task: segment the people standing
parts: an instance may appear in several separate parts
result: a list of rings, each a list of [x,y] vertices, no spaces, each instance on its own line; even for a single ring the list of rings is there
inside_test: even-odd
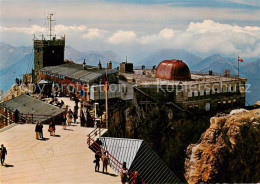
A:
[[[142,181],[139,175],[138,176],[138,171],[135,171],[133,178],[132,176],[132,180],[133,182],[131,183],[136,184],[142,184]]]
[[[38,122],[35,127],[36,137],[37,141],[39,138],[39,134],[40,130],[39,129],[39,124],[40,126],[39,122]]]
[[[63,129],[66,130],[66,120],[67,120],[66,116],[67,112],[65,111],[63,114],[63,120],[62,121]]]
[[[70,108],[66,116],[67,120],[68,127],[69,126],[70,126],[72,121],[72,117],[73,115],[71,110]]]
[[[1,148],[1,165],[3,165],[5,160],[5,155],[7,155],[7,150],[2,143]]]
[[[50,136],[54,135],[53,134],[53,130],[54,132],[53,127],[53,125],[52,120],[49,125],[49,128]]]
[[[78,117],[78,106],[76,104],[74,107],[74,111],[73,115],[74,119],[74,122],[75,124]]]
[[[42,140],[43,138],[43,127],[42,123],[39,123],[39,136]]]
[[[101,155],[100,151],[97,151],[95,155],[95,172],[99,172],[100,165],[100,161]]]
[[[109,161],[107,156],[106,153],[107,152],[104,152],[101,158],[103,163],[103,174],[105,169],[106,172],[107,174],[107,166]]]
[[[128,170],[126,166],[126,162],[123,162],[123,165],[120,176],[121,176],[121,180],[122,184],[126,184],[124,183],[128,182]]]

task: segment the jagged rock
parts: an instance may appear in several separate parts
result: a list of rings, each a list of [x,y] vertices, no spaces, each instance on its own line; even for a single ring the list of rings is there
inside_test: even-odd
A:
[[[185,177],[189,183],[197,183],[236,182],[260,182],[260,109],[249,111],[244,111],[222,117],[213,117],[210,121],[210,126],[202,135],[200,141],[196,144],[189,145],[186,151],[185,168]]]

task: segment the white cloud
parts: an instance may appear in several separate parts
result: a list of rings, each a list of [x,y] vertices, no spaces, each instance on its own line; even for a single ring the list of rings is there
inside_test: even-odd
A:
[[[74,25],[57,25],[55,28],[55,33],[60,34],[66,34],[66,44],[79,49],[84,48],[94,50],[112,50],[119,54],[131,52],[139,55],[142,51],[151,52],[159,49],[168,48],[177,48],[184,49],[202,56],[207,56],[211,54],[218,53],[233,56],[239,54],[243,57],[260,57],[260,27],[256,26],[242,26],[220,23],[209,19],[199,22],[190,22],[186,29],[180,30],[168,28],[164,28],[156,32],[152,32],[148,34],[145,32],[139,32],[135,30],[118,30],[112,31],[99,28],[90,28],[83,25],[76,26]],[[12,44],[14,42],[21,41],[21,39],[27,39],[30,46],[31,43],[30,35],[34,34],[45,33],[46,28],[35,25],[28,27],[8,27],[0,26],[1,36],[2,41]],[[89,40],[86,43],[85,39]],[[24,37],[21,35],[28,35]]]
[[[108,42],[113,44],[128,43],[135,41],[136,37],[136,33],[133,31],[126,31],[120,30],[118,31],[111,36],[108,40]]]
[[[171,39],[174,35],[175,31],[171,29],[166,28],[164,29],[159,32],[159,36],[160,36],[165,39]]]

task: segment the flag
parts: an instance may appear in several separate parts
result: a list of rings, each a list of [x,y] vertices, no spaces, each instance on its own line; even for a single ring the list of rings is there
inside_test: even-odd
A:
[[[238,61],[243,62],[243,59],[238,56]]]
[[[108,92],[109,88],[109,84],[108,79],[105,75],[104,80],[104,88],[105,92]]]

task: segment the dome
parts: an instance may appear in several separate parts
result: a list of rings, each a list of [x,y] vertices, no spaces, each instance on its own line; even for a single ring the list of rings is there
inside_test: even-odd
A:
[[[161,62],[158,66],[156,70],[156,78],[159,78],[169,80],[190,80],[191,78],[190,70],[189,69],[187,65],[181,60],[172,59],[170,60],[165,60]]]

